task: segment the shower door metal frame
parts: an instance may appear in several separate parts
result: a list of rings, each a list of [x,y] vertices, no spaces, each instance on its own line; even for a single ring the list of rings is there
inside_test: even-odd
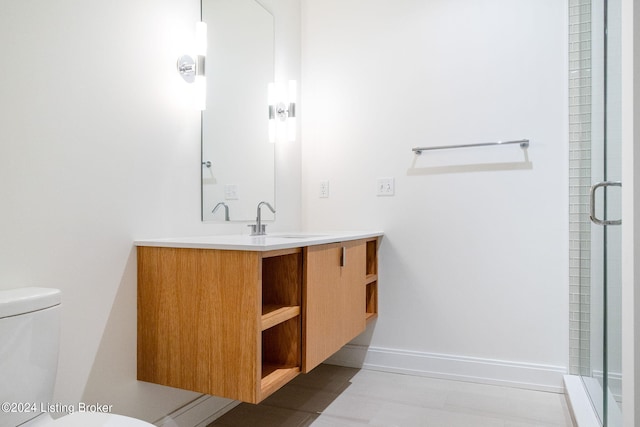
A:
[[[619,157],[609,155],[620,149],[621,141],[619,133],[619,113],[613,106],[620,102],[620,91],[610,91],[614,84],[620,84],[609,71],[616,71],[620,58],[612,54],[610,32],[611,27],[610,0],[602,0],[603,11],[602,16],[602,94],[602,147],[596,137],[591,141],[593,157],[591,177],[599,173],[601,168],[602,180],[592,185],[589,193],[590,219],[596,227],[590,234],[598,242],[597,236],[598,227],[602,227],[601,258],[596,255],[596,251],[592,251],[592,262],[601,262],[602,278],[590,276],[594,286],[600,286],[602,301],[591,300],[590,304],[599,304],[602,325],[601,348],[602,365],[601,396],[589,396],[604,427],[616,427],[620,426],[619,413],[611,384],[612,366],[619,366],[620,349],[621,343],[616,341],[616,334],[612,334],[611,326],[616,324],[614,316],[619,314],[621,303],[616,296],[615,290],[620,288],[619,276],[616,281],[615,269],[619,272],[621,267],[619,261],[620,248],[614,246],[621,244],[619,237],[619,228],[609,229],[622,225],[622,220],[618,218],[610,219],[610,209],[618,210],[617,199],[609,195],[608,190],[623,186],[620,180],[621,164]],[[602,219],[596,214],[598,189],[602,189]],[[597,148],[601,149],[601,164],[597,164],[599,153],[593,151]],[[593,75],[597,74],[592,66]],[[591,85],[597,84],[594,79]],[[592,374],[596,371],[591,367]]]

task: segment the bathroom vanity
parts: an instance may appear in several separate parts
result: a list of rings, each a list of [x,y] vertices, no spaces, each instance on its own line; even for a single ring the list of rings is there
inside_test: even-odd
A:
[[[377,316],[377,254],[382,232],[315,235],[219,236],[136,241],[138,260],[138,380],[146,381],[257,404],[299,374],[308,372],[321,363],[364,330],[367,322]]]

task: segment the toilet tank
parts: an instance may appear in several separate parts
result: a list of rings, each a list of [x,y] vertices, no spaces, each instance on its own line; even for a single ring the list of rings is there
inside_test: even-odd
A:
[[[0,403],[4,404],[0,414],[0,426],[16,426],[40,415],[40,403],[51,403],[57,368],[59,339],[60,309],[61,296],[59,290],[55,289],[30,287],[8,290],[0,290]],[[27,408],[25,403],[35,404]]]

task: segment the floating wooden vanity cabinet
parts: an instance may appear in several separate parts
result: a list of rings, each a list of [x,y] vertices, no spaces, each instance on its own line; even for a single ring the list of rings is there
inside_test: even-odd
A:
[[[349,240],[339,243],[319,243],[269,250],[260,247],[254,250],[218,249],[203,247],[180,247],[180,241],[176,245],[138,242],[138,332],[137,367],[140,380],[253,403],[258,403],[302,372],[310,371],[363,331],[367,321],[377,315],[377,266],[378,234],[372,237]]]
[[[255,403],[260,401],[296,376],[301,371],[301,310],[302,252],[300,248],[268,252],[152,247],[138,247],[138,379],[144,381]]]

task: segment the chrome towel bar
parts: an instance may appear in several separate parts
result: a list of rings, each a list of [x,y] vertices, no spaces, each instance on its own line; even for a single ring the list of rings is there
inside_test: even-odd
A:
[[[440,150],[445,149],[467,148],[487,146],[503,145],[514,144],[519,144],[522,149],[529,147],[529,139],[519,139],[521,140],[502,141],[488,142],[469,144],[454,145],[444,146],[422,147],[417,147],[412,149],[413,153],[420,155],[424,151]]]

